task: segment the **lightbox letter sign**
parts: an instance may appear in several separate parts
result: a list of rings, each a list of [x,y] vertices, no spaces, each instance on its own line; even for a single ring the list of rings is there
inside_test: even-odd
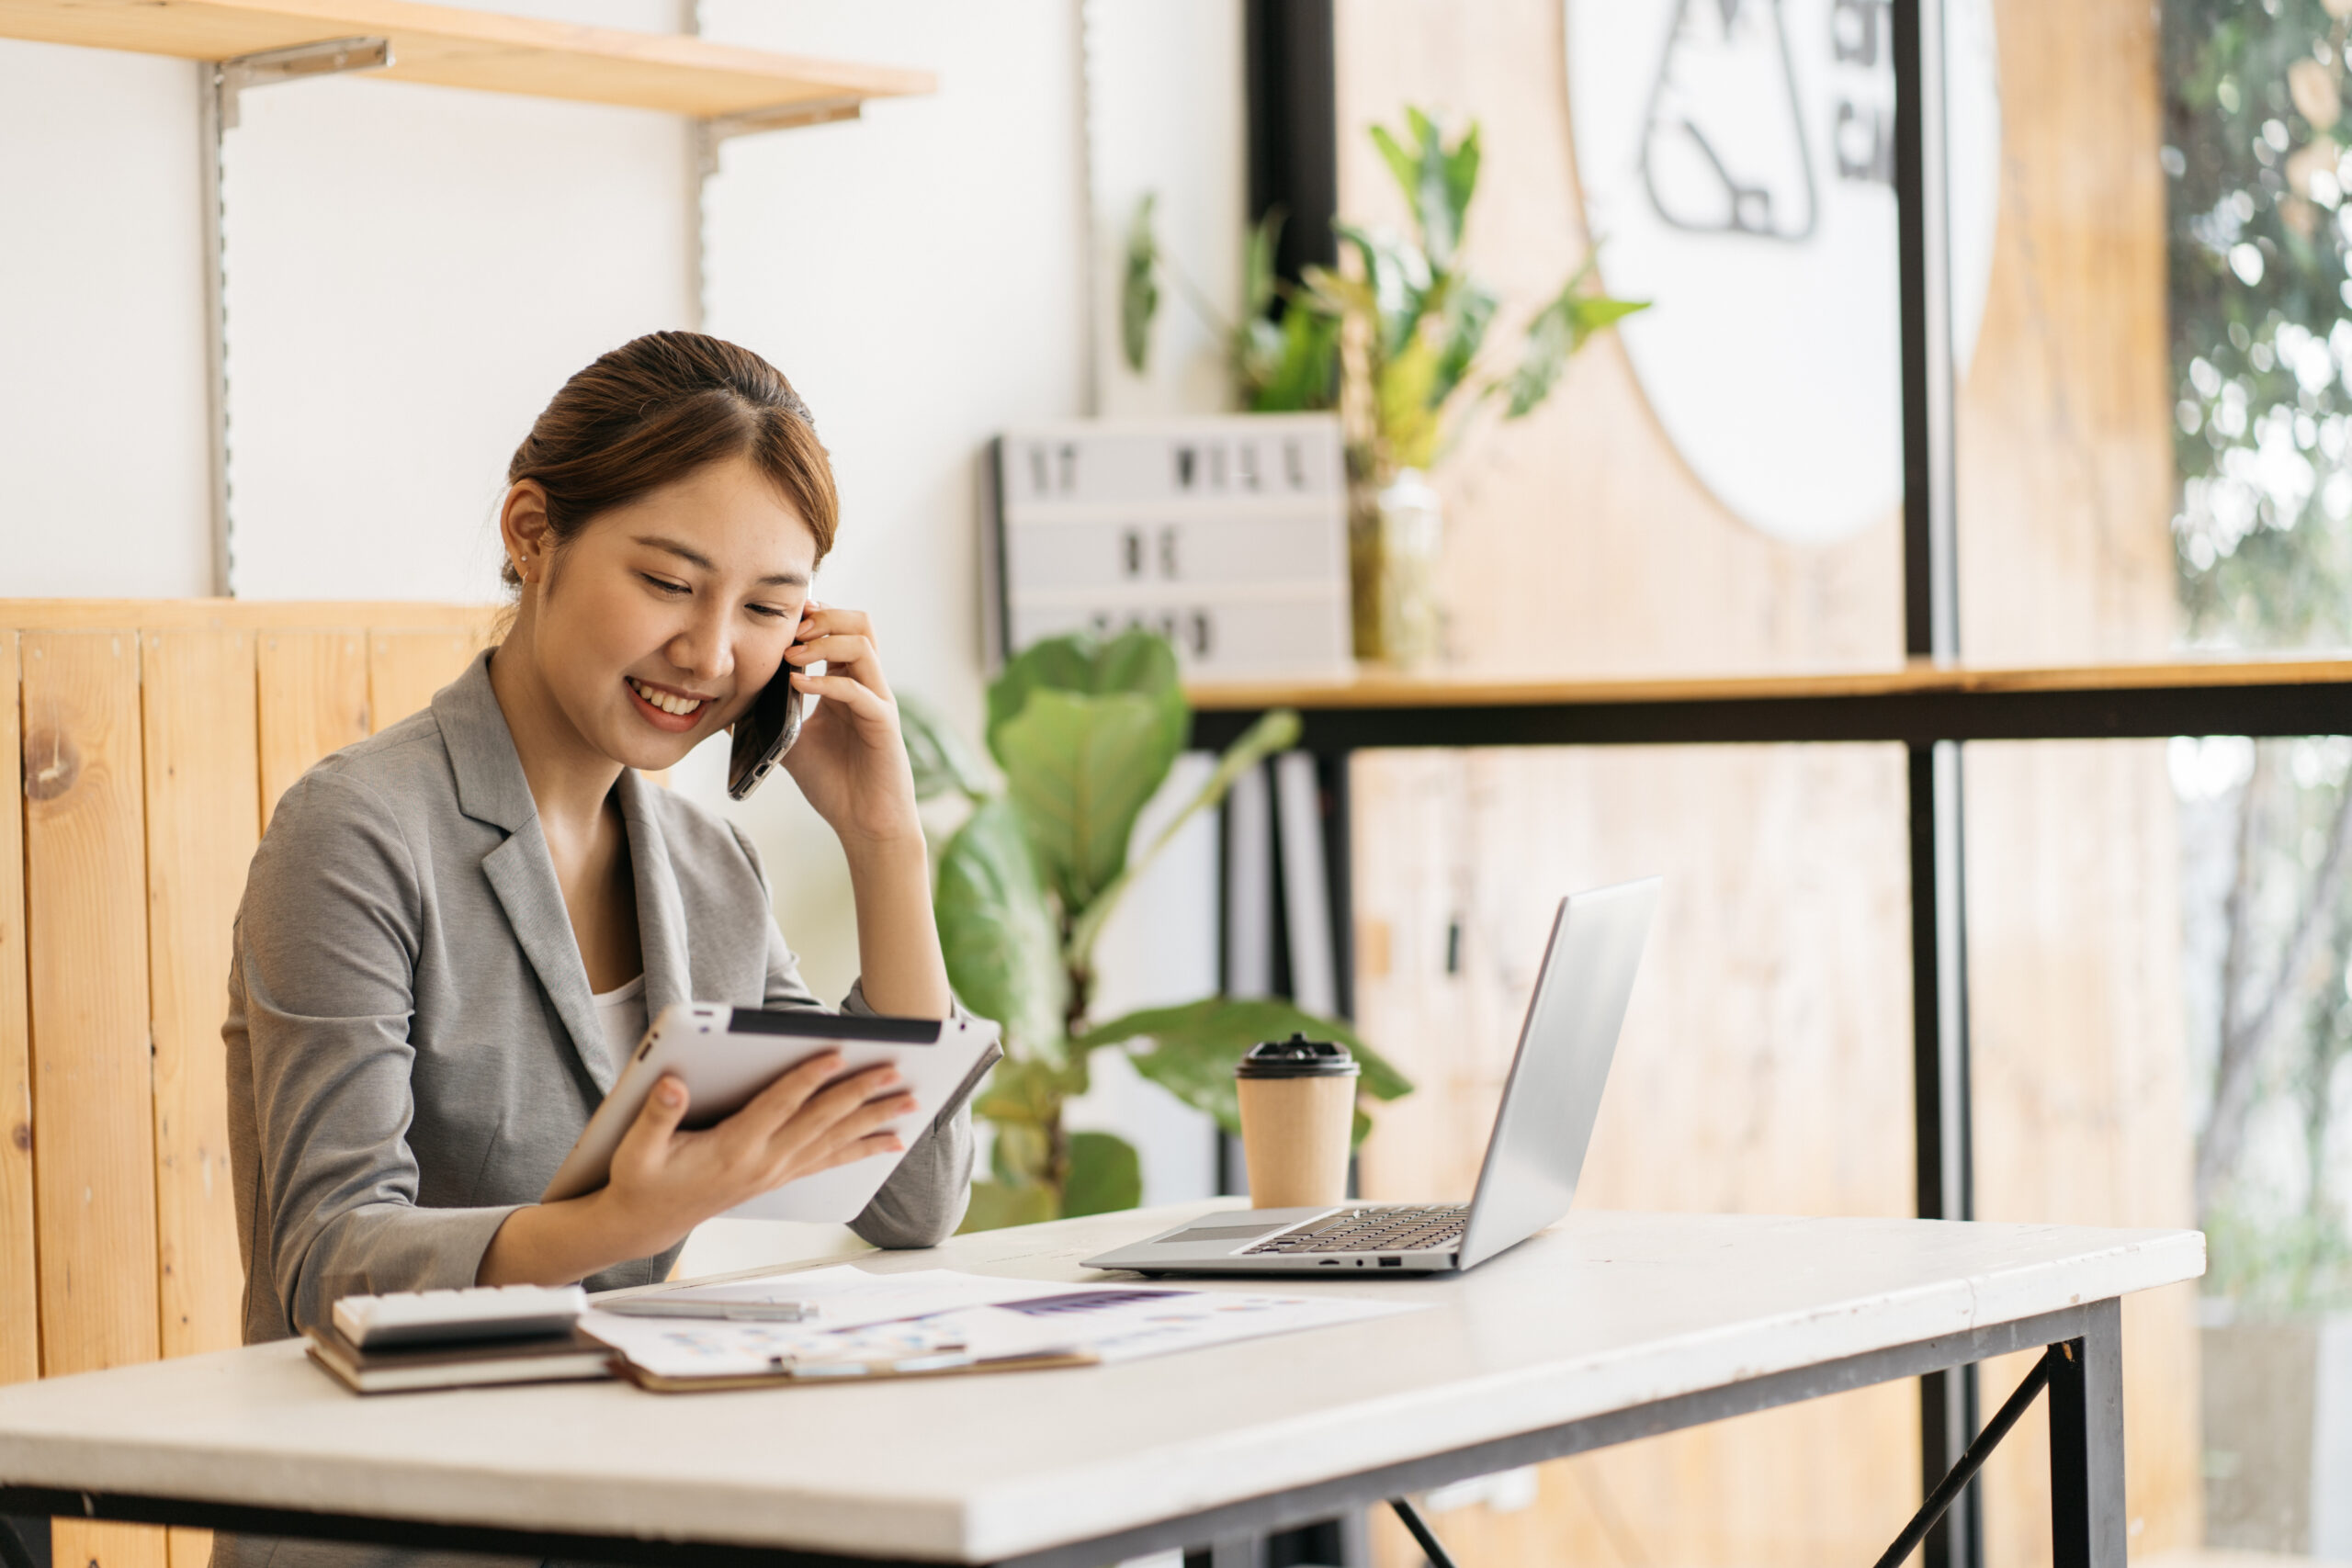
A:
[[[1893,185],[1894,93],[1891,0],[1566,0],[1568,100],[1589,230],[1605,242],[1600,266],[1611,294],[1657,302],[1621,329],[1638,381],[1672,442],[1703,483],[1736,515],[1770,536],[1800,545],[1834,542],[1893,515],[1902,497],[1896,206]],[[1966,367],[1984,307],[1996,220],[2000,127],[1991,0],[1945,0],[1955,361]]]
[[[988,551],[997,587],[995,616],[1006,655],[1046,637],[1082,630],[1105,637],[1136,626],[1159,630],[1171,640],[1186,674],[1207,678],[1333,676],[1347,670],[1351,652],[1344,476],[1339,420],[1328,412],[1076,423],[1009,430],[995,444]]]

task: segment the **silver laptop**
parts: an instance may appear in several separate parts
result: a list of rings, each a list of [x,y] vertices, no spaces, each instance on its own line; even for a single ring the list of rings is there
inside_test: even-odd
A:
[[[1662,883],[1656,877],[1571,896],[1559,908],[1471,1203],[1350,1203],[1332,1207],[1261,1210],[1208,1215],[1145,1240],[1085,1260],[1085,1267],[1135,1270],[1149,1275],[1356,1272],[1430,1273],[1466,1269],[1495,1256],[1562,1217],[1570,1206]]]

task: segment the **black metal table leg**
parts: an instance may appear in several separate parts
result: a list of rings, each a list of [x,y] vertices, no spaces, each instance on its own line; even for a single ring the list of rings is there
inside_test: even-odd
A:
[[[2067,1357],[2053,1366],[2050,1387],[2052,1500],[2054,1568],[2125,1568],[2128,1529],[2125,1509],[2120,1301],[2110,1300],[2090,1306],[2085,1337],[2066,1343]]]

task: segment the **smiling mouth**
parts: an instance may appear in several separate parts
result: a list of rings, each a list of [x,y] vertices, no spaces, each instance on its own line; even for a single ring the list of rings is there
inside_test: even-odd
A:
[[[676,716],[684,716],[696,714],[708,699],[684,697],[650,687],[634,679],[624,677],[629,687],[641,700],[662,712]]]

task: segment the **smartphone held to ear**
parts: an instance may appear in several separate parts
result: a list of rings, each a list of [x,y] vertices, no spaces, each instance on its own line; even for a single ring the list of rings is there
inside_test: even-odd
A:
[[[758,696],[750,711],[735,724],[728,778],[728,795],[738,801],[746,798],[775,767],[797,738],[801,723],[804,696],[789,679],[794,668],[788,664],[782,666]]]

